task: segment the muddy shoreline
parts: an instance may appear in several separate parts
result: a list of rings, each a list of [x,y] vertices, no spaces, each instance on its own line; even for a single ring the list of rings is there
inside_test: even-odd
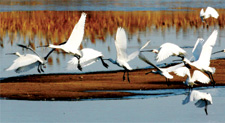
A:
[[[130,83],[126,80],[122,81],[123,71],[117,71],[101,72],[81,74],[53,74],[35,75],[31,75],[15,77],[11,77],[2,79],[0,85],[0,97],[4,99],[31,100],[79,100],[84,99],[107,98],[121,98],[125,96],[133,96],[138,94],[132,93],[115,91],[118,90],[138,90],[161,89],[183,89],[187,88],[183,83],[186,78],[179,77],[172,73],[174,75],[174,79],[171,80],[169,87],[167,84],[164,77],[158,75],[152,74],[146,75],[144,74],[152,69],[140,69],[138,70],[134,70],[130,72]],[[216,86],[225,86],[225,59],[218,59],[216,60],[211,60],[211,67],[216,67],[216,73],[214,74],[214,78],[216,82]],[[208,86],[213,86],[210,84],[199,84],[195,87]]]

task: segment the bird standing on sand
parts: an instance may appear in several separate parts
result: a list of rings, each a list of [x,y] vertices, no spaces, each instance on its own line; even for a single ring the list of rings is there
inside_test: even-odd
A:
[[[125,73],[127,73],[127,78],[128,82],[130,82],[129,75],[129,71],[132,70],[132,69],[128,63],[131,60],[138,56],[138,55],[142,49],[146,47],[149,43],[150,41],[147,42],[141,49],[136,51],[132,53],[128,56],[127,53],[127,39],[125,31],[123,28],[119,27],[117,30],[115,44],[117,53],[117,57],[116,61],[110,58],[109,59],[105,59],[103,60],[107,60],[114,64],[118,65],[120,67],[124,68],[123,80],[125,80]]]
[[[207,116],[208,114],[207,107],[208,105],[212,105],[213,104],[212,99],[212,97],[210,93],[206,93],[194,90],[190,92],[189,93],[188,95],[182,103],[183,105],[188,103],[192,101],[197,101],[195,104],[195,106],[200,108],[205,107],[205,109],[204,109]]]

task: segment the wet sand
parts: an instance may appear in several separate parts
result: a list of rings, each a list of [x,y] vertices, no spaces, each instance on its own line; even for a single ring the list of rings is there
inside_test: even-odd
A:
[[[97,72],[93,73],[79,74],[49,74],[31,75],[16,77],[12,77],[1,80],[0,87],[0,97],[9,99],[28,100],[78,100],[83,99],[106,98],[119,98],[125,96],[132,96],[136,94],[132,93],[115,91],[112,90],[136,90],[159,89],[170,89],[187,88],[183,83],[186,78],[179,77],[172,73],[175,77],[170,82],[171,85],[168,86],[165,80],[165,78],[159,75],[152,74],[144,75],[152,69],[140,69],[138,70],[134,70],[130,72],[130,84],[127,80],[123,81],[122,77],[123,75],[123,71]],[[216,73],[213,75],[216,82],[216,86],[225,86],[225,59],[220,59],[216,60],[211,60],[211,67],[216,67]],[[213,86],[210,84],[199,84],[196,86]]]

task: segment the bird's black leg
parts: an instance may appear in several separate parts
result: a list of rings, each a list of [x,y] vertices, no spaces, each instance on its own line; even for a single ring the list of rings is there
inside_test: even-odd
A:
[[[103,58],[101,57],[99,57],[104,67],[108,68],[108,64],[104,62]]]
[[[146,76],[148,74],[151,73],[151,70],[150,72],[145,73]]]
[[[205,100],[206,105],[205,106],[205,110],[204,108],[206,115],[208,115],[207,109],[207,105],[208,105],[207,101]]]
[[[39,65],[40,67],[41,72],[45,72],[44,71],[42,67],[42,65]]]
[[[40,74],[41,73],[40,69],[40,65],[38,65],[37,70]]]
[[[167,86],[170,86],[170,83],[168,78],[164,78],[166,79]]]
[[[125,79],[125,75],[126,71],[124,71],[123,78],[123,82]]]
[[[211,82],[213,85],[214,88],[215,86],[215,82],[213,78],[212,73],[211,73],[207,71],[208,72],[205,72],[208,76],[210,78]]]
[[[81,57],[79,55],[75,54],[74,57],[76,57],[78,59],[78,63],[77,67],[81,72],[82,70],[82,68],[80,64],[80,59]]]
[[[216,83],[213,77],[212,73],[208,73],[210,74],[213,86],[214,88]]]
[[[129,74],[129,71],[127,71],[127,79],[130,84]]]

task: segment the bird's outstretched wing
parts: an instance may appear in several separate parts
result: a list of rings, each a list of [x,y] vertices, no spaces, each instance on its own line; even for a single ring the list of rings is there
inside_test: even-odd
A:
[[[205,11],[205,18],[209,18],[210,16],[216,18],[217,19],[219,15],[217,11],[213,8],[211,7],[207,7]]]
[[[85,48],[81,50],[81,52],[83,55],[80,59],[80,63],[81,67],[85,67],[90,65],[96,62],[97,60],[98,62],[98,58],[103,56],[104,55],[100,52],[90,48]],[[76,57],[74,57],[69,61],[68,62],[67,69],[70,70],[75,70],[77,69],[78,61]]]
[[[169,43],[165,43],[161,45],[159,49],[159,52],[156,57],[157,62],[163,61],[164,60],[173,55],[177,55],[175,56],[182,55],[186,55],[186,51],[182,49],[178,46],[175,44]]]
[[[123,28],[119,27],[117,30],[115,44],[117,52],[117,59],[120,60],[128,61],[128,58],[126,50],[127,48],[127,39],[125,31]]]
[[[19,73],[26,72],[32,69],[40,64],[37,60],[36,62],[35,62],[31,64],[19,67],[14,71],[17,73]]]
[[[65,45],[71,49],[76,48],[74,49],[78,49],[83,39],[84,31],[86,17],[86,13],[82,13],[80,18],[77,24],[75,25],[69,38]]]
[[[184,64],[183,62],[176,65],[172,66],[171,66],[167,68],[164,68],[168,71],[166,72],[172,72],[177,71],[175,70],[181,67],[185,65]]]
[[[201,53],[202,49],[203,46],[205,41],[203,40],[205,39],[199,38],[198,38],[192,51],[193,56],[194,56],[196,62],[198,60]]]
[[[186,67],[181,67],[177,68],[177,69],[173,71],[176,75],[183,77],[187,75],[191,76],[190,75],[190,70]]]
[[[17,69],[20,67],[23,67],[34,63],[38,61],[39,57],[35,55],[31,54],[27,54],[22,56],[21,56],[14,60],[13,64],[8,68],[7,67],[6,71]]]
[[[193,73],[192,77],[193,81],[197,81],[202,83],[207,84],[211,81],[210,80],[208,77],[209,76],[207,76],[198,70],[195,70]]]
[[[212,52],[212,49],[216,42],[218,34],[218,31],[216,30],[215,29],[206,41],[203,46],[202,49],[201,53],[198,60],[195,62],[199,62],[199,64],[201,64],[203,66],[209,66],[210,64],[210,60]]]

